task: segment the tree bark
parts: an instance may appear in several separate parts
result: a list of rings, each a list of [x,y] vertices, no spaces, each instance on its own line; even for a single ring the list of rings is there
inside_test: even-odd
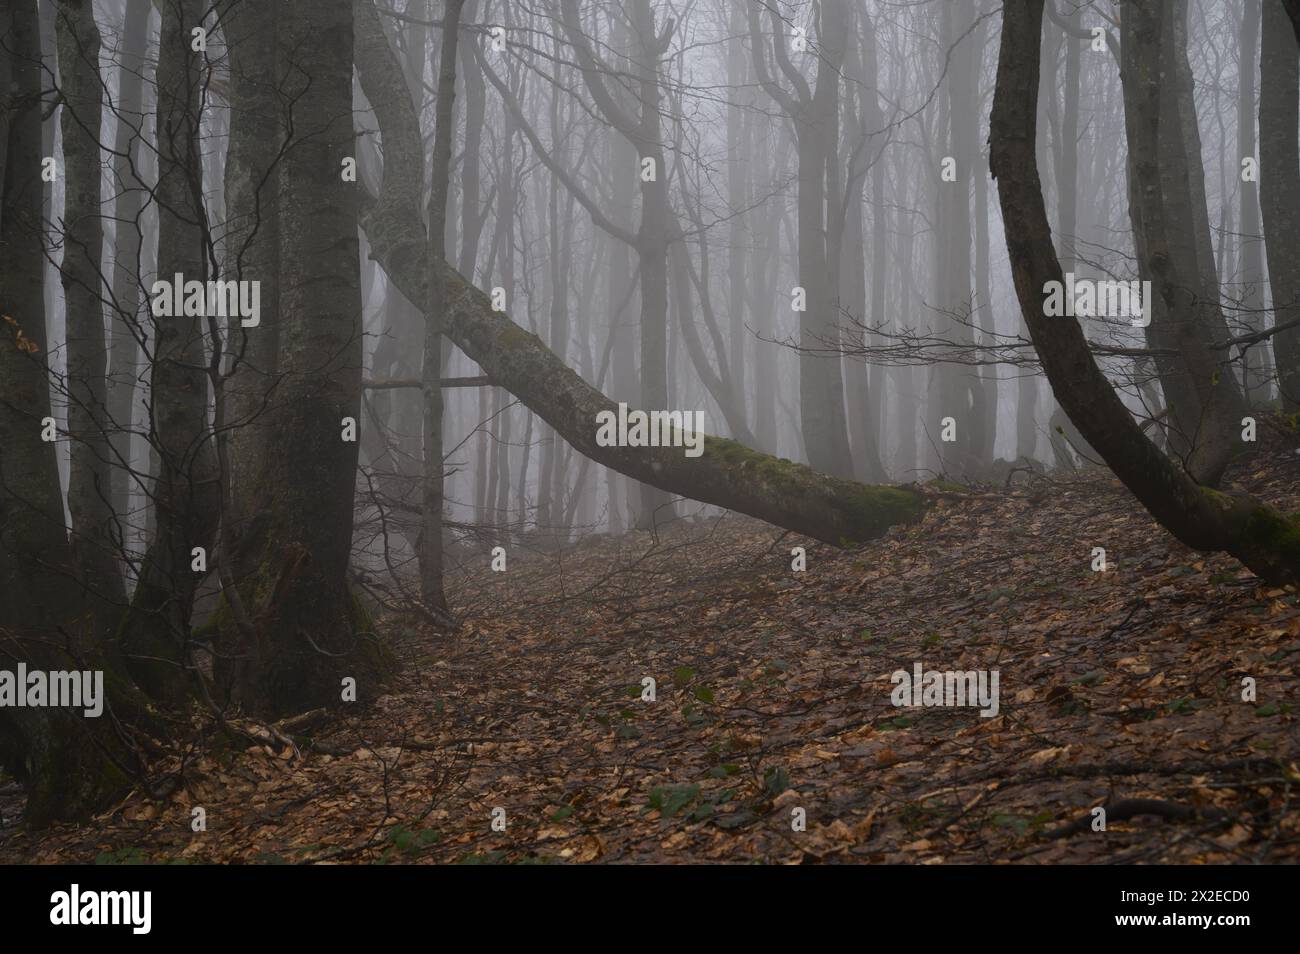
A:
[[[749,79],[742,39],[746,30],[743,4],[729,4],[729,28],[732,35],[727,44],[726,63],[730,99],[726,110],[728,204],[731,216],[728,226],[727,279],[728,334],[733,402],[740,412],[742,421],[746,420],[745,409],[746,379],[744,308],[746,272],[746,253],[751,240],[740,212],[749,204],[751,168],[754,159],[746,150],[747,133],[741,106],[750,106],[751,99],[744,87]]]
[[[69,610],[75,576],[66,530],[54,442],[41,439],[47,422],[52,422],[44,296],[41,154],[42,84],[39,25],[34,4],[23,3],[8,10],[9,30],[2,42],[10,62],[11,88],[5,90],[8,119],[0,223],[0,548],[0,620],[0,625],[51,631]]]
[[[191,614],[194,596],[202,575],[191,568],[193,548],[200,547],[210,556],[219,512],[219,478],[208,422],[209,391],[205,370],[203,318],[183,315],[152,318],[151,441],[160,456],[160,467],[154,492],[158,532],[143,561],[140,580],[120,633],[121,647],[137,685],[154,698],[175,701],[186,695]],[[178,273],[185,281],[210,279],[205,252],[205,218],[199,157],[200,101],[203,69],[202,54],[191,50],[191,27],[203,22],[203,0],[171,0],[163,5],[158,72],[158,274],[170,283]]]
[[[1156,9],[1133,4],[1123,22],[1121,77],[1124,88],[1126,127],[1145,242],[1145,266],[1152,276],[1153,289],[1165,303],[1171,338],[1178,348],[1199,401],[1200,411],[1185,464],[1190,474],[1206,486],[1216,486],[1235,451],[1241,447],[1236,438],[1243,403],[1233,374],[1210,349],[1212,334],[1226,339],[1226,325],[1219,303],[1218,278],[1210,252],[1199,144],[1194,112],[1184,100],[1190,99],[1190,75],[1186,76],[1184,38],[1176,23],[1179,14],[1168,7]]]
[[[1286,12],[1291,22],[1296,39],[1298,44],[1300,44],[1300,0],[1282,0]]]
[[[1298,45],[1286,32],[1286,18],[1278,0],[1264,0],[1261,60],[1260,119],[1260,192],[1273,313],[1274,328],[1300,320],[1300,146],[1296,145],[1300,137],[1300,69],[1297,65]],[[1274,339],[1274,352],[1282,406],[1289,414],[1300,410],[1300,327],[1279,331]]]
[[[141,347],[146,325],[141,309],[147,302],[142,290],[142,249],[144,242],[140,227],[145,198],[145,185],[141,177],[146,154],[144,90],[146,74],[150,67],[147,59],[151,0],[126,0],[121,37],[112,180],[117,196],[113,213],[116,225],[112,286],[107,404],[113,460],[111,502],[121,528],[128,525],[122,518],[128,512],[130,492],[133,484],[132,429],[137,378],[140,373]]]
[[[1145,436],[1095,362],[1077,319],[1044,316],[1044,285],[1050,281],[1063,282],[1063,271],[1053,247],[1035,156],[1039,59],[1043,0],[1028,0],[1004,6],[1002,35],[991,127],[991,169],[998,184],[1010,261],[1021,311],[1056,397],[1086,439],[1154,517],[1184,544],[1203,551],[1227,551],[1265,580],[1291,583],[1300,577],[1300,526],[1267,505],[1245,494],[1227,494],[1199,485]]]
[[[810,466],[824,472],[848,478],[853,470],[844,401],[844,382],[838,346],[838,316],[835,312],[839,289],[831,282],[832,266],[827,246],[826,216],[828,158],[837,157],[839,82],[846,49],[847,7],[845,0],[827,0],[820,7],[820,28],[816,78],[811,88],[789,59],[784,36],[785,25],[774,8],[770,10],[773,30],[771,45],[774,59],[795,90],[790,94],[771,77],[759,25],[759,7],[749,7],[749,21],[754,65],[760,84],[791,121],[797,144],[798,178],[797,215],[798,227],[798,282],[805,294],[805,309],[799,313],[800,383],[800,428]]]
[[[60,0],[55,18],[63,104],[60,120],[63,146],[65,198],[62,235],[63,257],[60,268],[66,306],[68,429],[71,444],[68,505],[72,520],[72,545],[89,605],[95,614],[95,628],[101,635],[116,622],[113,618],[125,604],[125,590],[117,559],[119,549],[112,503],[107,390],[107,350],[104,329],[102,266],[103,237],[101,185],[102,166],[99,141],[102,112],[102,87],[98,65],[101,42],[89,0]]]
[[[422,596],[427,608],[446,615],[447,605],[443,584],[443,401],[440,383],[443,316],[446,308],[446,291],[441,268],[446,262],[445,236],[454,122],[454,106],[460,17],[465,0],[447,0],[444,9],[436,106],[436,123],[432,162],[430,199],[428,204],[429,272],[423,363],[424,399],[424,426],[422,516],[420,563]]]
[[[0,215],[0,595],[0,667],[11,669],[21,660],[32,670],[108,668],[95,646],[80,638],[82,603],[65,526],[54,443],[42,440],[42,431],[51,413],[44,304],[44,265],[41,113],[42,109],[41,28],[34,2],[9,5],[0,17],[0,60],[6,60],[9,83],[0,94],[5,108]],[[131,760],[109,712],[96,720],[68,707],[0,707],[0,764],[27,789],[26,821],[33,825],[83,816],[129,787]]]
[[[1264,278],[1259,185],[1257,180],[1239,182],[1241,262],[1239,274],[1244,293],[1242,302],[1244,331],[1259,331],[1263,329],[1263,294]],[[1239,42],[1238,107],[1237,139],[1239,158],[1256,157],[1256,118],[1257,60],[1260,44],[1261,3],[1269,0],[1244,0]],[[1268,345],[1261,343],[1243,353],[1243,394],[1247,405],[1268,399]],[[1226,167],[1240,171],[1240,164],[1228,162]]]
[[[358,444],[343,438],[344,421],[359,417],[362,370],[360,276],[357,225],[358,184],[341,181],[341,161],[356,150],[352,118],[353,11],[351,0],[318,0],[309,7],[281,7],[276,45],[284,73],[282,94],[293,103],[292,127],[278,166],[279,250],[278,383],[269,420],[279,439],[265,450],[262,518],[250,531],[258,568],[245,601],[256,623],[253,644],[241,647],[246,658],[238,676],[238,691],[247,709],[269,717],[339,701],[342,678],[355,678],[358,699],[374,698],[387,663],[348,587]],[[422,234],[419,246],[402,251],[415,268],[426,269],[429,248]],[[428,302],[428,285],[407,298]],[[415,217],[418,201],[405,211]]]
[[[245,328],[240,321],[231,320],[226,336],[225,432],[230,470],[226,475],[231,505],[222,515],[223,557],[230,560],[236,581],[256,572],[258,557],[255,532],[250,546],[244,546],[253,524],[264,512],[262,494],[266,485],[263,469],[269,449],[279,440],[268,411],[279,377],[277,363],[280,332],[278,270],[279,240],[278,170],[283,142],[281,107],[276,87],[279,70],[275,48],[279,5],[230,0],[222,11],[221,23],[229,53],[230,130],[225,169],[226,209],[224,278],[259,282],[263,319],[257,327]]]
[[[865,11],[859,11],[853,21],[846,54],[846,87],[844,97],[844,150],[848,177],[831,228],[841,233],[839,279],[841,307],[856,321],[866,324],[882,320],[875,302],[875,290],[883,285],[883,228],[872,234],[872,270],[866,270],[866,239],[863,218],[863,193],[868,172],[874,167],[877,172],[884,164],[875,137],[869,135],[883,126],[879,104],[873,32]],[[882,433],[880,407],[882,369],[861,361],[852,361],[844,368],[848,413],[847,418],[855,476],[864,482],[878,482],[885,479],[878,444]],[[874,307],[867,309],[867,277],[870,273]],[[873,203],[876,199],[877,177],[873,175]],[[872,215],[879,221],[879,204]]]

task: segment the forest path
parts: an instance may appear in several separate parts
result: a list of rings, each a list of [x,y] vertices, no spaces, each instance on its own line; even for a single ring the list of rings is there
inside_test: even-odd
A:
[[[51,861],[627,862],[1279,861],[1300,859],[1300,820],[1291,791],[1300,780],[1300,606],[1293,592],[1261,587],[1229,559],[1191,553],[1159,529],[1108,474],[1091,474],[940,502],[924,522],[852,551],[838,551],[746,519],[685,521],[661,536],[594,537],[558,556],[512,548],[508,572],[460,577],[458,608],[471,620],[455,642],[417,632],[393,632],[406,668],[385,697],[329,723],[297,754],[285,746],[200,748],[186,759],[184,788],[160,805],[136,793],[92,826],[4,832],[0,858]],[[984,719],[975,708],[895,708],[890,674],[921,662],[926,670],[998,670],[1000,712]],[[1277,453],[1235,479],[1286,510],[1300,509],[1300,458]],[[1112,816],[1106,833],[1090,831],[1091,807],[1110,801]],[[807,571],[792,573],[790,549],[807,546]],[[206,809],[207,832],[191,832],[192,806]],[[1105,547],[1109,570],[1092,572],[1092,547]],[[1256,679],[1258,701],[1240,699],[1244,676]],[[641,700],[645,676],[656,679],[656,702]],[[1057,826],[1080,819],[1082,831],[1058,838]],[[806,813],[806,832],[791,829],[798,808]],[[505,831],[492,830],[497,808],[504,809]]]

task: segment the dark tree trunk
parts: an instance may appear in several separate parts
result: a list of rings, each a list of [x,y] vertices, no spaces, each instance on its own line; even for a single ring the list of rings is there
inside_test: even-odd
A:
[[[264,460],[278,438],[268,408],[279,379],[277,364],[280,333],[278,271],[279,240],[278,167],[283,143],[281,105],[275,86],[279,70],[275,46],[279,5],[231,1],[220,19],[229,51],[231,116],[225,172],[226,208],[225,279],[260,282],[262,321],[255,327],[245,328],[239,320],[230,321],[227,333],[226,432],[221,436],[228,444],[229,473],[225,473],[231,504],[222,515],[224,557],[230,560],[236,581],[256,573],[258,557],[255,532],[252,547],[244,545],[253,523],[263,518]]]
[[[1244,494],[1225,494],[1200,485],[1148,440],[1095,362],[1077,319],[1044,316],[1044,286],[1049,281],[1063,282],[1063,271],[1053,247],[1035,156],[1039,58],[1043,0],[1005,5],[996,89],[991,122],[991,168],[998,184],[1008,248],[1020,308],[1056,397],[1086,439],[1156,519],[1187,546],[1206,551],[1226,550],[1263,578],[1273,581],[1293,581],[1300,577],[1300,526],[1270,507]]]
[[[1155,11],[1135,4],[1123,21],[1121,76],[1124,84],[1126,125],[1146,249],[1144,267],[1151,273],[1153,289],[1164,301],[1172,341],[1177,345],[1201,407],[1186,463],[1189,473],[1206,486],[1216,486],[1233,453],[1240,447],[1236,438],[1243,401],[1234,375],[1209,348],[1213,337],[1226,338],[1226,326],[1219,303],[1218,280],[1210,250],[1196,122],[1190,104],[1190,76],[1185,77],[1185,38],[1177,27],[1178,15],[1168,7]]]
[[[0,625],[49,632],[76,608],[68,604],[76,590],[71,550],[67,540],[54,443],[41,439],[46,420],[52,418],[47,361],[48,349],[45,323],[41,159],[42,75],[40,65],[40,30],[34,3],[22,3],[7,11],[8,31],[0,41],[10,65],[11,87],[6,92],[7,132],[0,225],[0,327],[0,594]]]
[[[205,369],[203,317],[180,315],[152,318],[151,441],[160,456],[160,468],[154,490],[158,532],[142,564],[141,577],[121,632],[121,646],[136,682],[153,698],[175,700],[186,694],[191,615],[194,595],[202,575],[192,569],[192,548],[200,547],[210,556],[219,513],[219,485],[216,460],[208,423],[209,390]],[[158,72],[158,274],[170,283],[178,273],[186,281],[212,278],[208,265],[199,147],[200,95],[204,70],[203,54],[191,51],[191,27],[201,23],[205,7],[201,0],[171,0],[163,5]]]
[[[358,444],[341,438],[344,419],[359,417],[362,362],[361,313],[356,184],[341,182],[340,160],[355,153],[352,113],[353,14],[351,0],[320,0],[309,7],[280,8],[277,47],[284,68],[283,93],[294,103],[290,139],[278,165],[279,250],[278,383],[268,424],[274,426],[278,441],[264,450],[263,514],[246,541],[259,554],[247,601],[255,632],[238,680],[245,707],[262,714],[284,714],[339,701],[342,677],[356,678],[357,698],[374,698],[383,668],[382,657],[349,589],[348,576]],[[425,268],[429,247],[422,241],[419,249],[404,250],[416,267]],[[428,287],[407,298],[427,302]]]
[[[1241,254],[1239,280],[1244,287],[1242,331],[1260,331],[1263,327],[1263,247],[1261,233],[1259,183],[1253,180],[1240,182]],[[1261,7],[1263,0],[1244,0],[1239,43],[1237,142],[1240,157],[1256,156],[1256,117],[1257,59],[1260,42]],[[1261,344],[1248,349],[1243,356],[1243,393],[1248,405],[1268,398],[1268,346]]]
[[[102,635],[113,626],[125,602],[125,590],[117,559],[119,550],[112,501],[107,392],[107,348],[104,331],[103,246],[100,134],[103,93],[98,64],[101,42],[89,0],[60,0],[55,18],[63,104],[60,118],[64,159],[65,202],[62,234],[63,258],[60,268],[66,304],[68,429],[71,450],[68,501],[72,522],[72,545],[89,605],[95,615],[95,630]]]
[[[1260,121],[1260,192],[1275,328],[1300,321],[1300,146],[1296,145],[1300,137],[1300,74],[1297,67],[1298,45],[1288,33],[1279,0],[1264,0],[1261,60]],[[1274,340],[1275,361],[1283,408],[1290,414],[1300,409],[1300,328],[1294,327],[1278,332]]]
[[[41,440],[46,418],[51,417],[44,304],[43,200],[41,114],[42,110],[41,31],[35,3],[18,3],[0,12],[0,76],[7,70],[9,82],[2,93],[5,112],[0,210],[0,353],[0,595],[0,668],[12,669],[22,661],[32,670],[109,669],[95,645],[79,638],[82,603],[65,526],[54,443]],[[26,820],[34,825],[84,816],[130,786],[130,771],[135,767],[109,710],[98,718],[86,718],[81,710],[58,707],[0,707],[0,763],[27,789]],[[104,681],[113,705],[122,700],[111,676]]]
[[[126,0],[119,63],[112,182],[117,194],[113,215],[116,221],[115,253],[112,274],[112,309],[109,334],[110,343],[107,403],[113,461],[111,501],[120,528],[129,525],[121,518],[127,513],[131,487],[134,482],[131,437],[137,376],[140,372],[141,346],[147,321],[141,310],[148,303],[142,287],[142,248],[144,241],[140,226],[146,192],[140,177],[146,154],[144,88],[150,66],[147,58],[151,0]]]

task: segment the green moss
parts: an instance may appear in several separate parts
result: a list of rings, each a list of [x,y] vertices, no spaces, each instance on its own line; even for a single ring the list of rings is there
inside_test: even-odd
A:
[[[346,662],[337,664],[371,690],[397,672],[400,667],[392,647],[376,632],[374,618],[356,589],[349,587],[346,615],[349,634],[355,638],[355,643],[348,641],[343,645],[355,645],[355,650]],[[227,694],[233,690],[234,672],[230,660],[240,656],[242,638],[224,592],[205,624],[194,631],[196,638],[210,638],[216,642],[218,653],[214,666],[214,677],[222,693]],[[264,561],[255,573],[246,578],[238,587],[245,611],[254,618],[264,610],[276,580],[271,561]],[[333,672],[334,662],[324,666],[329,672],[318,677],[322,684],[330,687],[326,695],[329,702],[336,698],[333,689],[338,674]],[[274,669],[286,664],[284,659],[267,659],[268,665]]]
[[[528,332],[511,322],[499,332],[496,338],[496,343],[499,348],[513,350],[528,345],[537,340],[535,335]]]
[[[859,530],[859,539],[864,539],[882,534],[893,525],[913,522],[920,518],[926,508],[926,502],[921,495],[903,488],[860,485],[855,491],[844,495],[843,505],[851,515],[853,523]]]
[[[95,787],[96,801],[102,804],[106,801],[130,789],[136,781],[125,773],[118,764],[110,759],[102,759],[98,764],[99,769],[97,783]]]
[[[386,640],[382,639],[375,630],[373,618],[356,589],[350,589],[349,623],[358,641],[358,651],[362,662],[363,670],[374,673],[381,681],[395,674],[400,667],[394,652]]]
[[[817,473],[805,465],[755,451],[736,441],[724,438],[708,437],[706,441],[706,453],[730,467],[742,468],[770,482],[807,480]]]
[[[1205,498],[1223,510],[1228,512],[1234,505],[1234,499],[1229,495],[1210,487],[1202,486],[1198,486],[1199,490]]]
[[[357,589],[351,589],[349,594],[350,598],[350,610],[352,627],[355,632],[374,632],[374,622],[371,614],[364,604]]]
[[[844,515],[840,545],[848,545],[877,537],[894,525],[913,522],[921,516],[927,504],[924,496],[906,488],[867,485],[822,475],[805,465],[758,452],[730,439],[709,437],[705,442],[708,455],[726,467],[738,469],[761,480],[778,493],[788,493],[795,498],[815,487],[824,486],[832,493],[835,505]]]
[[[216,640],[232,647],[241,638],[224,589],[219,593],[216,605],[205,622],[192,630],[193,638],[203,640]],[[276,577],[272,562],[265,558],[258,566],[256,571],[243,579],[236,587],[245,612],[252,618],[264,606],[275,581]]]
[[[969,492],[970,488],[962,484],[940,478],[935,478],[925,483],[925,486],[941,491],[949,492],[964,493]]]
[[[1271,508],[1261,505],[1252,512],[1247,520],[1244,535],[1248,544],[1275,553],[1280,561],[1300,565],[1300,525]]]

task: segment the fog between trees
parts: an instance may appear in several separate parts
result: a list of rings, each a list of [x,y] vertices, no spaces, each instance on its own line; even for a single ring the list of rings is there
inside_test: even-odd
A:
[[[1050,471],[1110,468],[1165,529],[1194,549],[1227,552],[1266,581],[1293,582],[1300,570],[1295,520],[1224,482],[1225,471],[1300,410],[1300,151],[1296,0],[1210,0],[1194,3],[577,0],[318,0],[280,4],[245,0],[6,0],[0,15],[0,625],[6,658],[49,669],[105,669],[110,712],[98,722],[58,709],[0,710],[0,748],[36,822],[81,816],[142,777],[150,737],[179,708],[271,719],[338,702],[341,680],[372,699],[394,665],[375,617],[413,619],[449,632],[464,619],[458,572],[528,548],[554,550],[593,533],[652,532],[730,509],[831,544],[858,545],[915,520],[951,485],[1005,487]]]

